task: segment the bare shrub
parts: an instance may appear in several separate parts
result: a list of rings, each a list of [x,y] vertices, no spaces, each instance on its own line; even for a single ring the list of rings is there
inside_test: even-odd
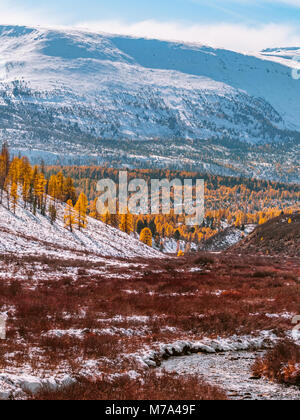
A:
[[[284,384],[300,386],[300,346],[290,341],[285,341],[278,344],[275,348],[271,350],[262,358],[258,358],[252,368],[254,375],[258,377],[265,377],[271,380]]]

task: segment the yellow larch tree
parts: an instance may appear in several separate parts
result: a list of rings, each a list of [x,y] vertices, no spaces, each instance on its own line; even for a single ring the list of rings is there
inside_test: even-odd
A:
[[[37,173],[34,180],[34,193],[35,195],[38,208],[43,212],[41,213],[45,213],[46,203],[44,202],[45,198],[45,189],[47,182],[43,173]]]
[[[73,232],[73,227],[75,223],[75,219],[74,210],[73,204],[71,200],[68,200],[66,204],[64,218],[64,224],[65,228],[70,230],[70,232]]]
[[[89,216],[97,220],[101,220],[101,216],[98,211],[97,208],[98,197],[91,202],[91,203],[89,207],[89,212],[90,210]]]
[[[110,225],[111,223],[111,215],[108,209],[107,209],[105,213],[102,216],[101,214],[101,219],[105,224]]]
[[[21,174],[22,182],[22,195],[24,203],[24,207],[26,208],[28,203],[30,199],[30,189],[33,172],[30,164],[28,160],[29,159],[23,158],[22,161],[22,176]]]
[[[58,186],[57,177],[54,175],[53,174],[50,178],[48,185],[48,193],[49,195],[52,199],[55,204],[58,199]]]
[[[152,233],[150,229],[148,228],[144,228],[141,232],[140,237],[140,241],[149,246],[150,247],[152,247]]]
[[[8,147],[6,143],[2,144],[2,148],[0,156],[0,186],[1,192],[0,201],[2,205],[3,196],[3,194],[5,187],[5,183],[7,175],[9,170],[10,158]]]
[[[16,208],[18,201],[18,185],[14,182],[13,182],[11,187],[10,194],[12,202],[12,206],[14,214],[16,213]]]
[[[84,229],[86,228],[87,224],[87,219],[88,201],[86,195],[83,193],[81,193],[76,204],[74,208],[75,210],[75,221],[79,230]]]
[[[73,181],[71,177],[66,177],[68,178],[63,178],[63,192],[62,197],[63,195],[63,201],[68,201],[70,198],[74,203],[76,200],[77,195],[76,193],[76,189],[75,189]]]
[[[119,227],[121,231],[122,231],[130,235],[134,230],[133,216],[128,211],[128,213],[121,215],[121,219]]]

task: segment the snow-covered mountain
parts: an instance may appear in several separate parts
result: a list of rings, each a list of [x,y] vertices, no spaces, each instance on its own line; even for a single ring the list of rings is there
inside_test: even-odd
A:
[[[300,82],[291,78],[291,67],[296,65],[287,52],[280,58],[278,50],[266,51],[256,56],[249,56],[225,50],[209,48],[205,46],[83,32],[78,30],[64,30],[0,26],[0,139],[6,139],[16,148],[33,149],[65,156],[103,155],[104,161],[111,152],[110,160],[119,154],[123,147],[113,145],[114,141],[158,141],[162,144],[167,141],[182,140],[198,141],[197,152],[199,156],[203,142],[211,140],[237,142],[252,144],[273,142],[298,144],[300,128]],[[166,153],[159,151],[158,156],[168,155],[170,148],[168,144]],[[140,158],[148,158],[147,153],[141,153]],[[123,153],[128,153],[128,147],[124,147]]]
[[[300,47],[289,47],[287,48],[271,48],[263,50],[260,55],[266,57],[270,60],[284,64],[300,69]],[[288,63],[286,62],[289,61]]]

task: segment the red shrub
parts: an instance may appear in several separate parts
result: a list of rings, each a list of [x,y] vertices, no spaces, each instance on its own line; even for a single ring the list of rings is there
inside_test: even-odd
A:
[[[174,374],[166,373],[159,375],[152,371],[148,371],[143,375],[142,380],[137,379],[135,380],[126,375],[120,376],[112,380],[106,379],[98,380],[94,382],[84,379],[80,379],[78,383],[72,386],[56,392],[52,392],[46,389],[41,392],[32,399],[37,400],[171,400],[226,400],[226,394],[221,390],[216,387],[208,385],[195,376],[184,376],[179,377]]]
[[[286,384],[300,386],[300,346],[290,341],[285,341],[277,345],[274,349],[269,351],[263,358],[258,358],[255,363],[252,369],[254,374],[259,377],[265,377],[273,381]]]

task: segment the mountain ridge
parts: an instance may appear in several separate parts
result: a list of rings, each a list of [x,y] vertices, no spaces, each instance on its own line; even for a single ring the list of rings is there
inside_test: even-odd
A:
[[[247,255],[249,254],[256,255],[284,255],[294,257],[299,257],[300,255],[299,243],[300,239],[300,213],[299,211],[292,214],[283,214],[257,227],[252,234],[231,248],[232,251],[240,252]]]
[[[202,156],[202,146],[206,141],[223,142],[228,150],[232,141],[236,147],[241,143],[252,145],[279,144],[292,144],[292,156],[299,152],[300,114],[299,100],[300,84],[291,78],[291,67],[263,56],[251,56],[200,45],[93,33],[72,29],[60,29],[0,26],[0,140],[8,140],[12,148],[23,150],[38,150],[47,154],[102,157],[107,162],[108,155],[119,156],[123,154],[125,163],[130,163],[130,155],[125,145],[121,150],[112,142],[121,141],[149,141],[151,151],[153,141],[160,142],[163,149],[156,153],[167,163],[173,148],[164,144],[168,141],[196,141],[195,156],[192,160],[195,165],[207,164],[208,168],[217,163],[214,147],[210,147],[209,158]],[[222,166],[235,165],[240,158],[235,152],[231,162],[221,162]],[[140,163],[149,156],[146,151],[141,153]],[[111,142],[112,146],[103,145],[102,140]]]

